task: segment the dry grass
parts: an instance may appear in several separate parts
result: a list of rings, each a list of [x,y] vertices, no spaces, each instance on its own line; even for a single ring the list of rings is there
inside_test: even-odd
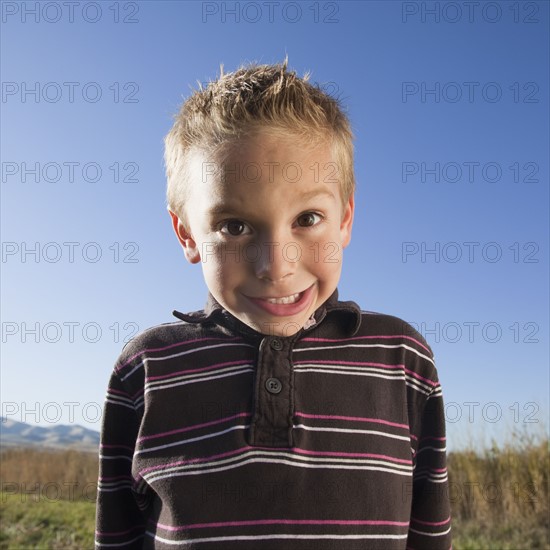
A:
[[[471,448],[448,454],[449,488],[452,509],[454,548],[463,550],[484,549],[506,550],[537,549],[550,549],[549,532],[549,484],[550,466],[549,439],[542,427],[539,434],[511,431],[508,441],[499,443],[493,441],[491,447],[476,452]]]
[[[4,450],[0,455],[0,480],[3,493],[16,493],[36,495],[43,500],[84,500],[95,501],[98,470],[98,458],[96,454],[70,450],[66,451],[44,450],[28,448],[19,448]]]

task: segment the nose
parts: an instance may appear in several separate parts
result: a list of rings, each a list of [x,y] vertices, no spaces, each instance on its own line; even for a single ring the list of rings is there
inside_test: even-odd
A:
[[[271,282],[277,282],[295,273],[298,260],[301,255],[298,244],[292,241],[285,241],[273,239],[263,241],[259,243],[257,248],[258,256],[254,264],[255,272],[257,277]]]

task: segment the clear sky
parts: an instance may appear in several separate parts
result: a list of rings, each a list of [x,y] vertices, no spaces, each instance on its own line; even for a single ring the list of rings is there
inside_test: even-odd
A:
[[[171,227],[164,199],[163,140],[177,108],[197,82],[216,78],[221,62],[228,72],[247,62],[278,63],[288,54],[290,68],[310,77],[344,102],[355,132],[356,212],[352,242],[345,252],[339,298],[355,300],[363,309],[395,315],[413,324],[432,346],[444,393],[451,449],[475,437],[506,437],[512,428],[533,430],[548,425],[549,365],[549,164],[549,2],[480,2],[177,2],[2,3],[1,71],[2,363],[2,416],[33,424],[74,423],[97,429],[108,378],[125,339],[153,325],[177,320],[170,312],[202,309],[207,295],[199,265],[188,265]]]

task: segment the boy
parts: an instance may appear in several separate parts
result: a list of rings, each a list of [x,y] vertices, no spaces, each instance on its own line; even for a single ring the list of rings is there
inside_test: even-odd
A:
[[[450,513],[447,486],[443,404],[432,351],[419,333],[399,318],[360,310],[356,303],[338,301],[337,287],[342,265],[342,251],[350,241],[354,210],[353,138],[348,121],[336,100],[287,69],[287,59],[283,64],[243,67],[196,91],[183,105],[166,139],[167,201],[174,230],[189,262],[201,264],[209,292],[205,310],[187,314],[172,312],[181,321],[163,324],[142,332],[124,347],[111,376],[103,420],[97,519],[97,547],[131,548],[272,549],[450,549]]]

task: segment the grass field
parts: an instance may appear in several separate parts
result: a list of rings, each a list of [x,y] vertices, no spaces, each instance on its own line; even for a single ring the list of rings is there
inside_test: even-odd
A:
[[[549,484],[550,462],[548,437],[533,439],[515,434],[511,442],[475,453],[472,449],[448,454],[449,480],[449,491],[452,509],[453,549],[458,550],[528,550],[535,549],[550,550],[549,529]],[[7,450],[1,454],[0,479],[3,491],[0,495],[0,550],[31,549],[92,549],[95,512],[95,485],[97,473],[97,457],[88,453],[35,451],[27,450]]]
[[[71,549],[77,550],[94,548],[94,540],[93,536],[95,515],[95,502],[81,501],[35,499],[28,495],[25,499],[19,494],[10,494],[2,493],[0,509],[0,549],[41,549],[45,550],[54,549]]]

